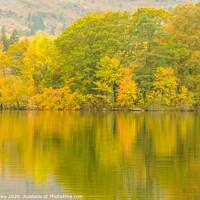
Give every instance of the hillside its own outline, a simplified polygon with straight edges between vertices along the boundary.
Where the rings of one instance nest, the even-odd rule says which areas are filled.
[[[36,30],[40,30],[52,34],[59,34],[65,27],[69,26],[71,22],[76,20],[77,18],[85,15],[96,10],[106,11],[109,10],[115,11],[118,10],[129,10],[131,13],[139,7],[148,7],[163,8],[167,10],[170,10],[178,4],[181,3],[187,3],[192,1],[186,0],[122,0],[124,1],[116,0],[100,0],[96,1],[92,0],[0,0],[0,27],[5,25],[8,33],[11,33],[13,29],[17,29],[21,35],[27,35],[34,34]],[[200,0],[194,0],[193,3],[199,2]]]

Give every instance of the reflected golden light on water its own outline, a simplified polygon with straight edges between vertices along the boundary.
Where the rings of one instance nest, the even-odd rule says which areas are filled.
[[[19,192],[27,194],[33,193],[50,194],[73,194],[82,195],[91,199],[96,196],[99,199],[134,199],[143,198],[152,199],[156,198],[173,199],[200,199],[200,139],[199,135],[200,131],[200,116],[198,113],[158,112],[144,112],[140,113],[132,112],[82,112],[20,111],[2,111],[0,117],[0,193],[7,193],[14,192],[17,187]]]

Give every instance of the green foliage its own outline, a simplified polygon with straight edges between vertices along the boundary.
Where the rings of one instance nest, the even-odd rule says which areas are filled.
[[[174,101],[176,97],[177,83],[177,79],[174,73],[173,69],[169,68],[165,68],[159,67],[161,68],[158,68],[155,74],[155,80],[154,85],[153,94],[157,100],[157,102],[156,103],[160,105],[162,108],[169,107],[167,108],[174,106]]]
[[[168,41],[171,55],[169,57],[169,62],[174,69],[177,75],[180,80],[180,85],[185,87],[189,89],[189,91],[193,92],[195,96],[196,102],[196,106],[198,106],[200,101],[199,94],[199,87],[200,65],[200,44],[199,40],[200,34],[200,26],[199,22],[200,18],[200,7],[197,5],[189,4],[187,5],[181,5],[177,6],[174,10],[172,10],[173,17],[170,21],[167,26],[167,31],[170,35],[170,40]]]
[[[68,28],[54,41],[47,35],[36,34],[31,41],[18,41],[17,31],[13,31],[9,41],[7,37],[5,27],[2,28],[0,47],[0,80],[2,84],[0,92],[1,102],[4,107],[24,107],[44,109],[55,109],[59,110],[72,109],[132,109],[136,107],[147,109],[168,109],[191,110],[200,108],[200,45],[199,40],[200,28],[199,24],[200,6],[189,4],[176,7],[171,13],[162,9],[148,8],[140,8],[132,15],[128,12],[96,12],[79,19]],[[27,23],[34,28],[33,18],[40,26],[35,29],[42,29],[42,13],[36,15],[28,14]],[[9,49],[5,49],[7,41],[12,44]],[[55,34],[53,27],[50,34]]]
[[[4,25],[1,30],[1,40],[3,44],[4,48],[3,50],[6,51],[8,50],[10,43],[9,42],[9,38],[8,40],[6,33],[6,29]]]
[[[132,63],[136,66],[135,71],[135,75],[136,73],[135,79],[138,84],[139,89],[140,87],[144,98],[146,97],[146,92],[150,91],[153,86],[154,78],[154,74],[158,66],[163,66],[163,67],[167,65],[166,60],[166,48],[163,44],[163,40],[167,39],[167,34],[163,25],[167,22],[170,17],[170,13],[162,9],[148,8],[139,8],[133,15],[133,21],[130,30],[131,34],[125,49],[127,55],[126,62]]]
[[[10,38],[10,45],[14,45],[12,44],[17,43],[19,42],[19,37],[17,31],[18,30],[13,30],[13,31]]]
[[[78,21],[65,30],[62,34],[55,42],[60,54],[62,58],[60,67],[61,67],[63,75],[63,79],[66,80],[70,78],[74,78],[74,90],[79,89],[83,94],[87,94],[91,93],[94,86],[93,81],[95,81],[95,73],[97,70],[97,64],[101,58],[107,56],[111,57],[118,53],[122,47],[124,43],[124,35],[128,26],[127,22],[130,18],[130,14],[126,12],[122,14],[123,13],[119,12],[109,12],[105,13],[99,12],[93,13],[82,18],[78,19]]]
[[[24,67],[24,60],[25,54],[29,46],[29,42],[27,41],[21,41],[23,42],[16,43],[10,46],[9,50],[6,52],[1,56],[0,65],[4,72],[4,77],[9,75],[16,76],[20,76]]]
[[[40,91],[43,88],[47,88],[51,86],[56,87],[56,83],[59,76],[56,77],[57,73],[60,70],[57,70],[57,63],[59,60],[57,57],[56,52],[57,54],[54,44],[52,40],[50,40],[48,36],[43,36],[39,33],[38,32],[36,36],[34,39],[31,43],[26,53],[24,60],[24,64],[25,66],[23,70],[22,74],[28,78],[28,77],[34,80],[36,88]]]
[[[44,22],[43,21],[43,17],[41,13],[39,11],[37,14],[33,14],[29,13],[26,21],[26,26],[27,24],[28,28],[30,28],[31,32],[30,34],[32,35],[36,35],[34,34],[39,30],[44,30],[45,28]]]

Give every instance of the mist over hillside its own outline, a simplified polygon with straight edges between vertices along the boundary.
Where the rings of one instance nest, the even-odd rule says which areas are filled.
[[[97,0],[99,1],[91,0],[0,0],[0,29],[4,24],[8,33],[10,33],[15,29],[17,29],[19,34],[24,35],[34,35],[36,31],[46,32],[53,35],[57,35],[67,27],[74,21],[78,18],[83,16],[96,10],[105,11],[127,10],[131,12],[135,11],[139,7],[148,7],[163,8],[167,10],[171,10],[178,4],[191,2],[196,3],[200,2],[200,0],[195,0],[191,1],[187,0],[122,0]]]

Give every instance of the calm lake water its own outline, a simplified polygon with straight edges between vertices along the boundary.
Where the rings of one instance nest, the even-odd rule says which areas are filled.
[[[116,200],[131,199],[174,200],[200,200],[200,113],[190,112],[93,112],[46,112],[24,111],[4,111],[0,113],[0,195],[20,195],[15,197],[19,199],[27,199],[22,195],[44,195],[48,195],[46,199],[55,199],[57,198],[49,195],[66,195],[64,199],[95,199]]]

